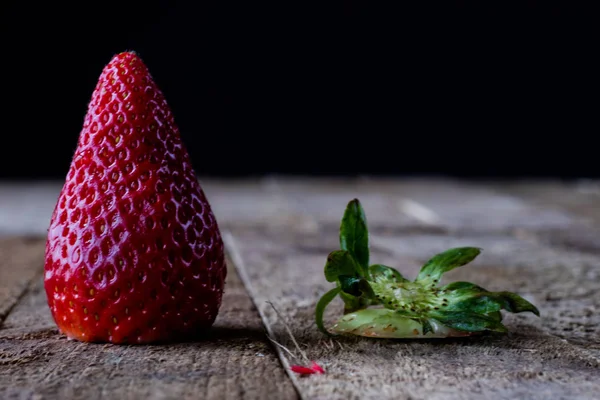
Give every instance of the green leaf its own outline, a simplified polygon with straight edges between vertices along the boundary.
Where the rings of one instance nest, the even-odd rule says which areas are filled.
[[[489,295],[494,296],[502,304],[502,308],[512,313],[531,312],[539,317],[540,315],[539,311],[536,306],[535,306],[520,296],[514,293],[505,291],[503,292],[489,292]]]
[[[338,283],[341,290],[340,296],[344,302],[344,313],[354,312],[358,310],[363,309],[372,304],[375,296],[371,287],[366,279],[346,276],[340,276]]]
[[[344,292],[340,290],[340,296],[344,303],[344,314],[356,311],[365,308],[368,304],[364,298],[355,296]]]
[[[388,338],[399,338],[416,337],[421,336],[421,324],[417,321],[403,316],[391,310],[370,308],[347,314],[339,319],[333,327],[333,331],[337,333],[347,333],[360,336]]]
[[[416,280],[439,280],[443,274],[451,270],[464,265],[470,262],[480,254],[481,249],[473,247],[463,247],[459,248],[453,248],[438,254],[429,260],[421,269]]]
[[[422,334],[425,335],[428,333],[433,332],[433,328],[429,320],[424,318],[425,319],[421,319],[422,330]]]
[[[495,312],[494,312],[487,314],[487,316],[498,321],[502,321],[503,317],[502,313],[499,311]]]
[[[451,328],[462,331],[471,332],[489,331],[506,332],[507,328],[499,321],[495,318],[488,316],[471,312],[457,311],[441,311],[430,312],[429,316],[437,320],[441,323]]]
[[[434,320],[416,320],[400,312],[381,308],[369,308],[347,314],[337,320],[332,329],[335,333],[342,334],[349,334],[361,336],[383,338],[407,339],[424,338],[442,338],[460,336],[469,336],[470,334],[452,329],[439,323]]]
[[[510,292],[476,292],[467,289],[463,290],[457,290],[446,296],[449,300],[449,304],[446,310],[451,311],[459,311],[472,312],[482,314],[490,314],[498,312],[503,309],[511,313],[531,312],[539,317],[539,312],[537,308],[529,302],[518,295]]]
[[[483,288],[470,282],[457,281],[448,284],[440,288],[443,291],[468,290],[483,292],[488,291]]]
[[[481,314],[488,314],[500,311],[503,307],[502,300],[497,298],[488,292],[467,292],[457,301],[455,301],[449,296],[451,300],[445,310],[461,312],[467,312]]]
[[[332,252],[328,255],[324,270],[325,277],[328,282],[333,282],[337,281],[340,275],[355,276],[361,276],[361,270],[355,260],[349,252],[344,250],[337,250]]]
[[[319,330],[327,335],[331,335],[324,326],[323,319],[323,315],[325,310],[327,306],[341,291],[340,287],[335,287],[337,288],[332,289],[323,295],[318,302],[316,306],[315,316],[316,320],[316,324]]]
[[[349,276],[345,276],[341,275],[339,279],[341,290],[346,293],[356,297],[361,297],[370,298],[374,296],[373,290],[366,279]]]
[[[340,229],[340,248],[349,252],[356,260],[362,271],[361,275],[366,277],[366,273],[369,265],[369,238],[366,217],[363,209],[358,199],[353,199],[348,204],[342,219]]]
[[[374,264],[369,267],[369,274],[372,280],[382,279],[389,280],[399,282],[406,282],[407,280],[402,275],[402,274],[393,268],[386,266],[382,264]]]

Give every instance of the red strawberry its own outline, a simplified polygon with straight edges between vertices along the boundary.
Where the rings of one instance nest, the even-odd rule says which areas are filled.
[[[219,227],[194,171],[170,109],[142,60],[133,52],[124,52],[115,56],[103,70],[91,99],[70,169],[51,219],[46,248],[45,265],[45,287],[50,308],[59,330],[70,338],[88,342],[145,343],[183,339],[208,328],[213,324],[220,307],[224,282],[227,272]]]

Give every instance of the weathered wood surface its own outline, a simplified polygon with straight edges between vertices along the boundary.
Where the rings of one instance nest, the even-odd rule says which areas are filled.
[[[58,333],[47,307],[41,272],[40,251],[43,247],[43,240],[29,241],[27,251],[14,240],[0,242],[0,255],[11,251],[13,261],[21,255],[26,260],[13,263],[0,259],[0,271],[8,271],[15,267],[24,266],[24,271],[35,270],[39,273],[30,281],[25,294],[0,326],[0,399],[217,399],[266,399],[274,395],[279,399],[297,399],[297,393],[281,367],[276,355],[264,334],[263,326],[252,302],[240,281],[232,264],[220,314],[211,332],[194,342],[157,346],[118,346],[95,344],[85,344],[67,340]],[[0,280],[0,288],[10,285],[11,281]]]
[[[545,183],[548,187],[538,193],[530,187],[543,184],[538,182],[526,183],[499,184],[494,182],[482,184],[443,179],[320,179],[308,180],[297,178],[280,179],[266,178],[254,180],[234,180],[228,181],[200,180],[223,227],[266,227],[291,225],[306,231],[315,231],[321,227],[339,224],[339,204],[344,204],[353,196],[360,194],[362,202],[370,206],[370,219],[377,229],[405,230],[415,228],[430,230],[508,231],[516,227],[535,229],[561,228],[572,225],[576,216],[583,222],[586,216],[577,216],[578,205],[589,204],[588,209],[595,210],[596,222],[600,221],[600,211],[592,204],[597,204],[600,194],[594,194],[593,190],[574,191],[572,187],[555,182]],[[0,183],[0,234],[45,235],[51,213],[61,187],[61,183]],[[544,194],[551,190],[556,192],[551,197]],[[563,211],[576,211],[567,216]]]
[[[88,346],[62,340],[57,334],[44,307],[41,286],[34,267],[22,276],[1,273],[13,263],[0,263],[0,274],[18,282],[14,289],[0,291],[0,309],[9,314],[0,330],[0,397],[10,394],[27,398],[35,392],[62,398],[84,397],[169,398],[218,396],[212,385],[230,390],[219,394],[225,398],[257,397],[293,399],[292,383],[303,398],[344,399],[362,398],[429,399],[514,398],[530,399],[595,398],[600,390],[600,231],[600,185],[596,182],[469,182],[440,179],[327,179],[315,180],[270,178],[251,181],[201,181],[227,239],[227,246],[266,325],[277,341],[294,350],[284,326],[267,302],[272,302],[285,318],[306,352],[326,368],[327,374],[301,378],[286,371],[292,358],[278,347],[269,346],[255,312],[234,277],[228,284],[229,293],[238,291],[238,301],[228,297],[213,335],[201,342],[167,347],[132,347]],[[372,259],[398,267],[407,276],[414,276],[424,259],[455,244],[479,246],[485,250],[474,263],[447,274],[447,279],[466,279],[495,290],[513,290],[536,303],[543,317],[506,315],[509,335],[456,341],[395,341],[348,338],[332,341],[323,337],[313,325],[314,304],[329,286],[321,274],[327,252],[338,248],[339,221],[347,201],[358,196],[366,209],[371,235]],[[47,184],[36,186],[0,184],[0,234],[43,235],[60,185]],[[326,315],[329,321],[340,311],[340,303],[333,304]],[[211,353],[210,368],[198,362]],[[151,367],[139,368],[146,358],[152,358]],[[279,365],[273,357],[276,350],[283,364]]]
[[[600,256],[569,244],[554,246],[539,239],[550,231],[575,231],[594,228],[578,216],[561,207],[544,207],[498,191],[490,186],[443,182],[431,185],[415,182],[398,185],[377,182],[362,185],[320,188],[317,193],[325,199],[331,195],[328,213],[318,209],[316,201],[299,186],[281,186],[281,203],[303,204],[307,219],[321,211],[321,219],[313,224],[300,220],[290,224],[265,223],[264,229],[241,227],[233,229],[228,245],[234,249],[251,294],[278,341],[294,349],[278,316],[267,302],[271,302],[286,319],[311,358],[319,360],[328,371],[328,375],[294,380],[301,393],[308,398],[455,398],[596,398],[600,387],[600,318],[596,311],[600,306]],[[328,251],[339,248],[338,229],[344,206],[353,196],[362,199],[372,233],[371,240],[372,260],[396,267],[406,276],[415,277],[419,267],[431,256],[450,247],[467,245],[482,247],[485,251],[474,263],[445,275],[446,279],[474,281],[491,290],[514,290],[539,305],[543,318],[526,315],[506,315],[510,335],[457,341],[452,343],[395,341],[366,339],[325,339],[315,328],[313,317],[316,300],[333,285],[325,283],[323,268]],[[327,313],[330,323],[335,314],[341,315],[341,303],[337,302]]]
[[[43,256],[44,246],[39,244],[39,240],[28,238],[18,237],[3,241],[0,247],[0,290],[0,328],[5,319],[16,304],[26,292],[34,277],[41,276],[40,261]]]

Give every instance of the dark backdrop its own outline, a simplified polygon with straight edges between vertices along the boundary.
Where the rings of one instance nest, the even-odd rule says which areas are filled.
[[[46,2],[6,1],[1,5],[2,87],[0,175],[4,178],[62,179],[67,171],[91,93],[102,68],[116,52],[135,49],[145,61],[172,108],[199,175],[230,176],[275,174],[425,174],[483,177],[547,176],[568,178],[600,176],[600,170],[592,135],[598,135],[595,24],[590,11],[573,1],[475,1],[417,2],[409,7],[387,5],[410,2],[352,1],[311,3],[290,1],[268,3],[190,2]]]

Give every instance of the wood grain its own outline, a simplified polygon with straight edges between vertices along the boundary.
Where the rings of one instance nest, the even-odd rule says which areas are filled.
[[[270,303],[281,313],[310,359],[316,359],[328,372],[324,375],[292,378],[303,397],[334,399],[382,399],[526,398],[531,399],[566,398],[594,399],[600,387],[600,318],[594,311],[600,307],[600,256],[566,246],[553,246],[539,239],[538,234],[548,230],[578,230],[586,226],[566,209],[539,207],[523,198],[480,185],[452,183],[430,188],[424,183],[376,183],[341,191],[345,196],[330,196],[334,188],[320,192],[324,203],[329,204],[331,212],[308,229],[305,221],[271,225],[263,228],[237,227],[228,238],[229,247],[235,249],[249,290],[275,339],[293,351],[294,347],[281,320]],[[415,277],[419,268],[429,257],[450,247],[467,245],[482,247],[484,251],[473,264],[446,274],[446,280],[468,280],[493,290],[514,290],[540,307],[542,319],[528,314],[506,316],[509,335],[450,341],[398,341],[358,338],[327,339],[317,331],[314,322],[314,308],[319,296],[332,287],[323,277],[323,268],[328,252],[339,248],[337,223],[347,202],[354,196],[367,199],[364,204],[371,231],[372,260],[396,267],[407,277]],[[381,207],[409,197],[414,203],[408,214],[437,216],[430,220],[401,222],[407,212],[406,208]],[[283,184],[279,200],[285,204],[308,204],[301,189],[289,190]],[[342,313],[341,303],[337,301],[325,314],[329,322]],[[284,351],[279,351],[285,365],[298,361]]]
[[[41,276],[44,245],[42,239],[17,237],[19,238],[4,239],[0,241],[0,329],[4,320],[24,294],[28,288],[31,281],[37,276]]]
[[[221,311],[212,330],[195,342],[157,346],[121,346],[81,343],[67,340],[58,332],[47,307],[41,275],[37,274],[25,295],[8,316],[0,332],[0,398],[38,399],[233,399],[298,398],[295,390],[283,370],[271,345],[267,340],[258,314],[239,279],[231,262],[231,272],[228,278]],[[40,271],[40,257],[29,257],[30,269]],[[39,254],[40,242],[29,251]],[[15,241],[0,242],[0,250]],[[16,250],[11,253],[16,257],[28,255]],[[2,263],[1,271],[9,270],[9,264]],[[0,281],[3,287],[8,281]]]
[[[200,179],[226,237],[228,251],[234,256],[221,313],[212,332],[194,342],[163,346],[119,346],[89,345],[68,341],[58,334],[46,306],[41,279],[42,239],[11,238],[0,241],[0,398],[98,399],[103,398],[146,399],[219,398],[330,399],[460,399],[501,398],[556,399],[562,398],[595,399],[600,387],[600,287],[600,186],[598,182],[473,182],[445,179],[303,179],[268,178],[234,181]],[[327,253],[338,248],[338,226],[347,201],[358,197],[365,207],[371,233],[372,260],[397,267],[405,276],[414,277],[422,263],[432,255],[455,245],[481,246],[484,250],[474,263],[446,274],[445,280],[470,280],[494,290],[516,291],[540,307],[542,318],[529,315],[506,315],[509,335],[450,341],[397,341],[356,338],[325,339],[316,329],[313,318],[315,302],[330,286],[321,274]],[[59,183],[0,185],[0,234],[44,236],[48,217],[60,187]],[[298,355],[281,319],[267,302],[278,309],[309,358],[317,360],[326,370],[326,374],[301,377],[289,372],[290,362],[301,362],[267,340],[265,330],[277,341]],[[326,317],[330,323],[342,310],[338,301],[327,310]],[[244,279],[250,298],[236,274],[236,267]]]

